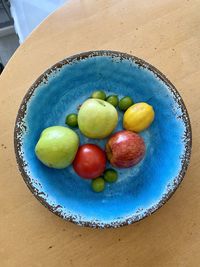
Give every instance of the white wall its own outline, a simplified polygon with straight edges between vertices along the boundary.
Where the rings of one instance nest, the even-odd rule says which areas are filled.
[[[14,19],[15,25],[15,29],[19,37],[20,43],[22,43],[31,32],[36,27],[51,13],[67,1],[68,0],[10,0],[11,4],[11,12]]]

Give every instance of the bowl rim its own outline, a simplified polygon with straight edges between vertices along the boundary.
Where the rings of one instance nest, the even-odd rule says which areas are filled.
[[[155,67],[144,60],[132,55],[123,52],[108,50],[95,50],[91,51],[83,52],[67,57],[51,66],[40,75],[31,86],[23,98],[18,111],[14,128],[14,146],[16,159],[19,170],[26,184],[32,193],[39,201],[42,204],[53,213],[66,220],[82,226],[85,226],[95,228],[115,228],[135,223],[151,215],[165,204],[175,192],[184,178],[186,172],[190,161],[192,146],[192,130],[189,115],[183,100],[175,86],[166,78],[167,77]],[[181,169],[178,175],[173,178],[173,186],[170,187],[166,194],[163,194],[162,197],[158,203],[148,209],[141,216],[137,215],[133,215],[126,219],[117,221],[109,223],[105,223],[100,221],[82,221],[71,215],[65,216],[59,210],[60,206],[54,206],[48,203],[43,196],[44,192],[39,192],[36,187],[34,187],[28,174],[25,169],[26,164],[21,153],[22,142],[21,144],[21,136],[26,127],[23,123],[23,119],[26,114],[27,105],[33,94],[40,84],[48,80],[48,75],[55,71],[56,72],[65,65],[72,63],[74,60],[78,61],[93,57],[101,57],[103,56],[107,56],[130,60],[140,67],[147,69],[160,79],[170,90],[175,101],[176,101],[182,112],[182,116],[180,118],[184,122],[186,131],[185,131],[183,143],[184,143],[185,151],[184,155],[181,159]]]

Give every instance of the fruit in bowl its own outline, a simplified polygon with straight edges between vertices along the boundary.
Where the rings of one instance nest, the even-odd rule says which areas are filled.
[[[107,102],[103,100],[99,99],[87,99],[81,106],[78,115],[78,124],[79,128],[83,135],[90,138],[94,138],[101,139],[106,137],[112,133],[116,126],[118,121],[118,115],[117,111],[114,106]]]
[[[129,107],[126,111],[123,118],[123,127],[127,130],[133,131],[135,132],[139,132],[143,131],[149,127],[153,121],[155,116],[155,113],[153,107],[147,103],[141,102],[142,103],[137,103]]]
[[[42,132],[40,137],[35,147],[35,151],[36,155],[41,162],[45,165],[49,167],[60,169],[65,168],[71,164],[75,157],[79,144],[79,140],[78,136],[75,132],[68,128],[60,126],[53,126],[47,128]]]
[[[117,132],[111,136],[106,145],[106,151],[107,157],[111,164],[116,167],[123,168],[127,168],[135,165],[140,162],[143,158],[145,154],[145,144],[142,138],[137,134],[130,131],[127,131],[123,130],[118,132]]]
[[[106,157],[105,153],[101,148],[96,145],[92,144],[87,144],[80,146],[80,147],[73,163],[74,171],[81,177],[89,179],[93,179],[99,176],[104,172],[106,164]]]

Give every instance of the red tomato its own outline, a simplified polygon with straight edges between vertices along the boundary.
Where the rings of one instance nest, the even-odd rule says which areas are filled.
[[[101,148],[96,145],[92,144],[86,144],[81,146],[80,146],[76,155],[75,159],[73,163],[73,167],[76,173],[80,176],[84,178],[91,179],[93,179],[99,176],[104,172],[106,165],[106,157],[105,153]]]

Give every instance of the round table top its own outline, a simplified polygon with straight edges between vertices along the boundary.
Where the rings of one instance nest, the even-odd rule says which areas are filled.
[[[169,0],[163,1],[111,0],[88,1],[70,0],[64,6],[46,19],[29,37],[18,49],[7,65],[0,78],[1,95],[0,100],[0,156],[0,198],[1,202],[0,217],[0,262],[2,267],[23,266],[101,266],[143,266],[165,266],[199,266],[200,258],[200,235],[199,231],[200,217],[200,159],[200,125],[199,121],[200,113],[199,101],[200,97],[199,81],[200,67],[200,28],[200,2],[196,0]],[[144,59],[158,68],[172,81],[182,95],[189,112],[193,129],[193,150],[191,162],[186,176],[180,187],[171,199],[161,209],[151,216],[135,224],[117,229],[108,229],[104,230],[84,228],[65,221],[54,215],[41,205],[32,195],[23,181],[16,164],[13,143],[13,131],[16,115],[21,101],[28,88],[44,70],[65,57],[84,51],[101,49],[116,50],[129,53]]]

